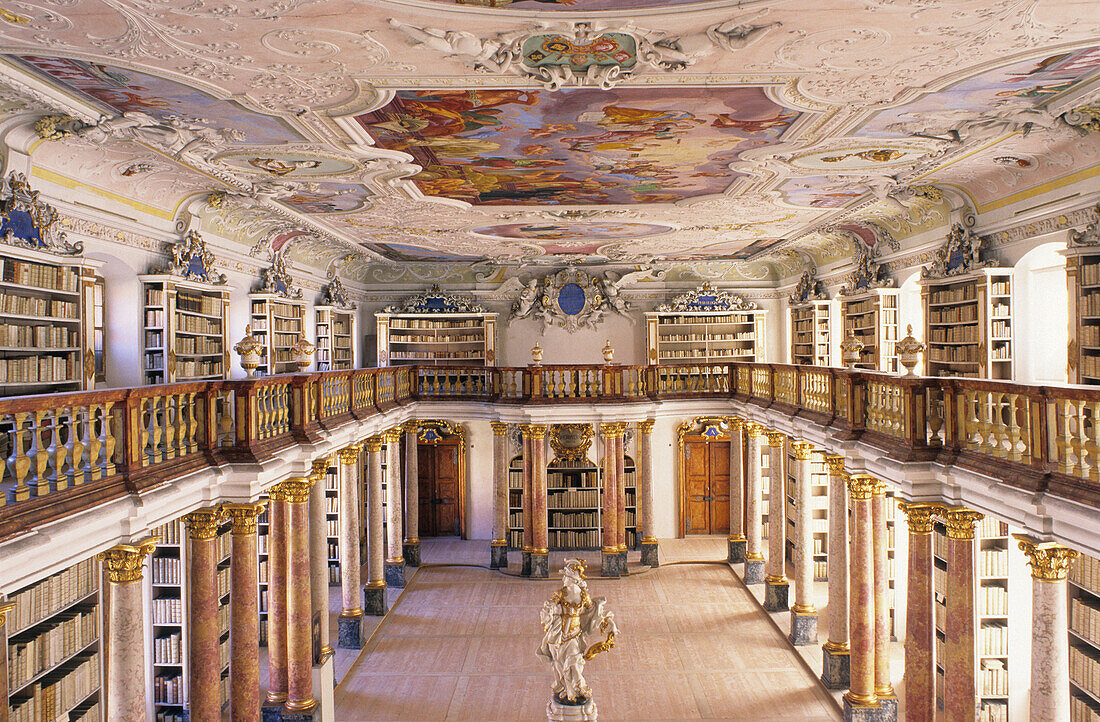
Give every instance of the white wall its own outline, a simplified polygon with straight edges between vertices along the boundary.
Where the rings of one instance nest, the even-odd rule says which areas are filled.
[[[1013,269],[1013,333],[1015,380],[1022,382],[1061,384],[1067,383],[1067,345],[1070,339],[1068,312],[1068,292],[1065,268],[1065,258],[1057,251],[1065,249],[1065,243],[1052,242],[1040,245],[1022,256]]]

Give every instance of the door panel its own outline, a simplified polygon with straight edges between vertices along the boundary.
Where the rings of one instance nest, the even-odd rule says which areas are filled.
[[[729,534],[730,494],[730,449],[728,440],[707,443],[709,454],[709,494],[711,498],[710,505],[710,534]]]
[[[434,447],[418,444],[417,450],[418,462],[418,505],[419,535],[424,536],[436,536],[438,533],[435,526],[434,520],[432,499],[434,498]]]
[[[436,535],[456,535],[460,534],[458,513],[459,503],[459,448],[457,444],[439,444],[434,447],[435,451],[435,506]]]
[[[707,501],[709,477],[708,444],[704,441],[686,441],[684,447],[684,477],[685,481],[683,507],[685,534],[710,534],[709,506]]]

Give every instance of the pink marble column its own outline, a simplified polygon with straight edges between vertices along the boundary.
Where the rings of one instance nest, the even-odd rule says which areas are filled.
[[[530,425],[524,424],[520,426],[523,446],[522,464],[523,468],[523,489],[522,496],[523,518],[523,541],[521,575],[530,577],[531,569],[531,555],[534,544],[533,540],[534,526],[534,510],[533,512],[535,456],[534,446],[531,436]]]
[[[874,603],[875,625],[874,632],[875,656],[875,692],[890,719],[896,719],[897,703],[891,681],[889,646],[891,634],[889,592],[889,569],[887,535],[887,504],[894,502],[886,498],[886,483],[876,479],[872,499],[872,518],[874,581]]]
[[[762,513],[763,503],[763,488],[761,464],[763,429],[759,424],[749,423],[744,426],[747,437],[747,451],[746,524],[746,549],[744,575],[744,584],[760,584],[764,582],[765,560],[763,549]]]
[[[850,571],[851,601],[849,608],[849,620],[851,635],[850,680],[849,690],[844,696],[845,719],[869,709],[880,707],[875,691],[875,650],[874,563],[872,509],[872,496],[877,480],[867,475],[852,475],[848,480],[852,514]]]
[[[618,550],[620,574],[627,574],[626,516],[625,471],[625,432],[628,425],[624,422],[619,422],[615,439],[615,482],[617,505],[616,545]]]
[[[384,435],[386,444],[387,461],[386,478],[387,487],[386,502],[387,513],[386,526],[387,536],[386,581],[389,586],[403,588],[406,582],[405,569],[405,561],[403,555],[403,526],[404,522],[400,444],[402,432],[399,427],[387,431]]]
[[[637,422],[637,432],[638,456],[636,469],[637,481],[636,494],[637,502],[636,511],[638,519],[641,548],[641,564],[654,567],[659,566],[659,547],[655,532],[654,510],[655,504],[653,481],[652,435],[655,422],[651,419]]]
[[[727,542],[728,563],[741,563],[745,561],[746,547],[746,538],[744,533],[745,495],[744,462],[744,420],[738,417],[728,417],[728,424],[730,436],[729,477],[729,530]]]
[[[361,444],[354,444],[338,451],[338,509],[341,598],[341,611],[339,616],[337,645],[341,648],[360,649],[363,643],[361,592],[361,567],[359,537],[360,520],[359,479]]]
[[[509,511],[509,476],[507,452],[507,424],[502,422],[490,422],[493,433],[493,511],[492,538],[490,548],[490,568],[499,568],[506,569],[508,565],[507,554],[508,549]]]
[[[1021,535],[1016,535],[1021,550],[1027,555],[1032,572],[1032,633],[1031,658],[1030,721],[1070,720],[1068,633],[1068,613],[1066,581],[1070,565],[1079,553],[1054,542],[1043,542]]]
[[[849,686],[850,655],[849,636],[849,587],[847,476],[844,470],[844,457],[837,455],[827,455],[826,460],[829,472],[829,493],[827,557],[828,599],[828,640],[823,646],[823,669],[821,679],[828,689],[843,689]]]
[[[151,538],[133,545],[122,543],[96,556],[102,561],[108,582],[108,617],[105,633],[107,663],[105,699],[106,719],[110,721],[147,722],[147,702],[146,665],[144,625],[144,594],[142,580],[144,559],[155,547],[157,539]]]
[[[307,712],[318,706],[312,690],[313,645],[311,632],[312,616],[308,503],[311,489],[316,480],[312,477],[290,479],[281,484],[285,495],[289,525],[288,542],[287,638],[288,670],[287,710],[293,712]]]
[[[765,588],[764,609],[771,612],[789,610],[789,582],[785,574],[786,530],[786,468],[785,435],[776,431],[768,431],[767,435],[770,448],[769,469],[769,522],[767,572],[765,579]]]
[[[222,507],[223,512],[231,521],[231,548],[230,641],[230,710],[232,722],[253,722],[260,717],[259,673],[257,652],[259,645],[258,604],[257,519],[264,509],[263,504],[227,504]]]
[[[535,578],[547,578],[549,573],[548,558],[547,467],[545,441],[547,424],[532,424],[526,426],[525,437],[530,437],[533,462],[531,505],[532,513],[532,541],[530,577]]]
[[[367,439],[365,446],[367,457],[367,526],[368,582],[364,590],[364,612],[373,616],[383,616],[387,609],[384,556],[382,465],[382,437],[375,436]]]
[[[975,608],[974,597],[975,575],[975,523],[983,518],[983,514],[964,508],[952,508],[942,512],[948,538],[948,566],[946,596],[946,630],[945,695],[945,722],[973,722],[975,711],[976,680],[975,641]]]
[[[324,481],[332,462],[330,456],[312,460],[311,478],[315,481],[311,489],[308,502],[311,605],[311,617],[321,619],[319,632],[320,650],[322,655],[333,655],[335,651],[331,644],[331,636],[328,622],[329,612],[329,588],[327,506]]]
[[[269,489],[268,566],[268,674],[269,678],[266,702],[274,706],[286,702],[288,689],[288,644],[287,640],[288,620],[287,614],[288,594],[288,510],[283,486],[279,484]]]
[[[795,488],[796,519],[794,545],[795,549],[795,602],[791,609],[789,639],[795,645],[817,644],[818,613],[814,597],[813,549],[811,487],[813,445],[800,441],[792,444],[797,466],[795,476]]]
[[[615,436],[618,432],[618,425],[614,423],[600,423],[599,428],[602,444],[603,487],[602,498],[602,523],[601,572],[604,577],[618,577],[618,544],[617,529],[618,502],[616,496],[615,472],[617,468],[615,460],[616,445]]]
[[[906,710],[908,718],[933,720],[935,716],[935,668],[933,652],[935,640],[933,582],[933,550],[932,543],[933,517],[940,513],[942,505],[922,503],[903,503],[898,506],[907,517],[908,537],[907,592],[904,652],[904,681]]]
[[[217,540],[220,515],[218,509],[200,509],[182,517],[188,531],[188,621],[189,703],[190,719],[194,722],[216,722],[221,719],[218,606],[217,573]]]
[[[403,548],[403,556],[408,566],[420,567],[420,545],[418,525],[419,521],[419,503],[418,443],[419,421],[411,420],[403,424],[405,447],[405,538]]]

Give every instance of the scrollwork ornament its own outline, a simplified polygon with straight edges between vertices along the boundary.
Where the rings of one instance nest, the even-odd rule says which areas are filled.
[[[110,582],[114,584],[124,584],[142,581],[143,559],[154,550],[158,539],[151,537],[135,545],[123,544],[118,545],[98,554],[97,558],[102,562]]]
[[[222,514],[218,508],[211,508],[197,510],[182,517],[191,540],[207,540],[214,539],[218,534],[219,525],[222,519]]]
[[[836,455],[830,454],[825,457],[826,462],[830,476],[842,477],[845,473],[844,466],[844,457],[840,455]]]
[[[42,251],[71,256],[83,254],[83,242],[69,243],[65,233],[58,231],[59,215],[53,207],[39,198],[39,191],[32,190],[25,175],[13,170],[0,187],[0,234],[6,244]]]
[[[859,500],[863,501],[870,500],[874,494],[878,481],[875,477],[865,474],[850,475],[846,480],[850,496],[854,500]]]
[[[895,281],[888,273],[885,267],[875,261],[873,251],[860,246],[856,252],[855,269],[847,276],[847,282],[840,291],[840,295],[845,296],[855,295],[867,291],[882,288],[891,288],[895,286]]]
[[[907,517],[908,529],[910,533],[929,534],[933,531],[933,520],[940,514],[944,508],[942,504],[932,503],[899,502],[898,507]]]
[[[322,305],[334,306],[343,309],[351,310],[355,308],[355,303],[351,301],[339,277],[335,277],[325,288],[322,299]]]
[[[714,290],[708,281],[699,288],[676,297],[670,302],[658,305],[656,309],[659,312],[733,311],[758,310],[758,306],[755,302],[747,301],[743,296],[732,293],[728,291]]]
[[[1020,535],[1015,535],[1018,541],[1019,548],[1025,553],[1034,579],[1047,582],[1064,582],[1067,578],[1070,565],[1079,555],[1077,551],[1053,542],[1040,543]]]
[[[975,525],[985,517],[983,513],[960,507],[958,508],[945,508],[940,511],[939,517],[944,523],[946,532],[949,539],[958,540],[973,540],[975,536]]]
[[[303,296],[301,289],[293,288],[293,280],[287,268],[285,254],[279,253],[274,256],[271,267],[262,270],[262,281],[261,292],[270,293],[292,299],[299,299]]]
[[[1090,222],[1086,226],[1083,230],[1071,230],[1069,236],[1069,247],[1094,246],[1100,245],[1100,203],[1098,203],[1094,210],[1096,217]]]
[[[215,257],[207,248],[205,241],[199,232],[195,230],[190,230],[180,239],[170,244],[169,249],[171,259],[165,272],[187,279],[197,280],[217,285],[225,285],[228,280],[226,274],[217,272],[214,268]]]
[[[405,299],[402,303],[389,305],[384,308],[384,313],[484,313],[488,310],[473,299],[449,293],[443,291],[438,284],[433,284],[429,290]]]
[[[956,222],[952,228],[943,246],[936,251],[932,264],[921,270],[921,279],[938,279],[967,274],[978,269],[995,266],[997,262],[992,259],[982,260],[981,256],[986,248],[987,242],[985,238],[974,233]]]
[[[263,513],[266,505],[259,503],[251,503],[247,504],[224,504],[221,509],[223,514],[231,523],[231,534],[235,536],[250,536],[257,533],[257,524],[259,515]]]

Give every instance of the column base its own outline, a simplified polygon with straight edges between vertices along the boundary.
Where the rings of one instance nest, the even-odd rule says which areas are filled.
[[[321,715],[320,706],[315,706],[312,710],[306,711],[291,711],[284,708],[282,711],[281,722],[321,722]]]
[[[412,567],[419,567],[421,564],[421,550],[420,541],[414,542],[405,542],[403,545],[403,557],[406,565]]]
[[[402,588],[406,586],[406,580],[405,563],[403,559],[401,562],[385,562],[384,577],[387,586]]]
[[[530,578],[548,578],[549,574],[548,553],[538,552],[532,552],[530,555]]]
[[[898,700],[896,696],[892,695],[888,697],[880,697],[879,700],[884,715],[881,719],[887,722],[897,722],[898,718],[897,710],[898,706]]]
[[[789,610],[789,583],[787,580],[779,581],[771,581],[764,579],[765,591],[763,607],[767,612],[785,612]]]
[[[284,709],[281,703],[272,703],[264,701],[261,707],[261,722],[282,722],[282,717]]]
[[[846,696],[843,700],[843,720],[846,722],[891,722],[891,720],[896,720],[896,705],[894,711],[894,717],[888,717],[886,707],[878,701],[867,705],[853,705]]]
[[[531,576],[531,554],[530,550],[524,550],[521,554],[521,576]]]
[[[629,574],[627,564],[627,550],[622,550],[618,552],[618,559],[617,563],[619,576],[626,576]]]
[[[789,640],[793,645],[800,646],[816,644],[818,635],[818,622],[819,616],[817,612],[802,613],[792,610],[790,616],[790,627]]]
[[[756,560],[746,558],[744,565],[744,569],[743,582],[747,585],[754,585],[764,583],[765,573],[765,563],[764,559]]]
[[[374,616],[384,616],[387,612],[386,590],[385,586],[373,587],[368,586],[363,589],[363,605],[364,613]]]
[[[609,578],[619,578],[618,567],[618,563],[619,557],[618,552],[601,552],[601,576]]]
[[[346,617],[342,616],[338,617],[338,634],[337,647],[344,649],[361,649],[364,643],[363,632],[363,616],[361,613],[356,616],[352,616]]]
[[[499,545],[493,544],[490,548],[490,569],[506,569],[508,566],[508,549],[506,545]]]
[[[848,689],[850,685],[850,650],[833,651],[823,646],[823,670],[821,676],[821,681],[826,688],[833,690]]]
[[[646,566],[655,567],[659,567],[659,544],[654,540],[653,542],[641,542],[641,563]]]
[[[747,539],[727,539],[728,557],[728,563],[741,563],[745,561],[747,543]]]

